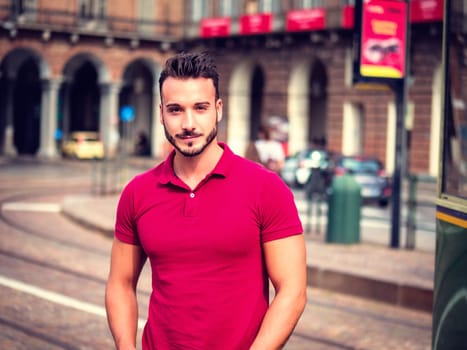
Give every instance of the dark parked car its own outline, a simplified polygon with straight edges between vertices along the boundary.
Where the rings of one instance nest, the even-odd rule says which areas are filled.
[[[314,169],[319,171],[325,177],[325,181],[328,186],[329,182],[329,176],[333,171],[333,165],[332,156],[329,151],[321,149],[310,148],[299,152],[298,152],[286,158],[284,165],[280,173],[283,180],[291,187],[295,187],[304,188],[311,178],[311,175]]]
[[[376,158],[367,156],[341,156],[336,161],[334,176],[342,175],[347,173],[352,175],[361,188],[362,201],[375,201],[381,206],[387,206],[392,194],[392,185],[390,177],[386,173],[382,162]]]

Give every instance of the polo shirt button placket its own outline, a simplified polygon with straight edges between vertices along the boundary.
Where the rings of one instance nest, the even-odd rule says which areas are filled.
[[[189,194],[189,198],[186,198],[184,208],[184,216],[187,217],[192,217],[196,216],[196,210],[197,204],[196,206],[196,201],[194,201],[195,197],[195,193],[194,192],[190,192]]]

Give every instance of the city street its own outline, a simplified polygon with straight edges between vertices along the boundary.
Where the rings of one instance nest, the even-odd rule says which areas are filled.
[[[113,341],[108,330],[104,306],[105,283],[108,272],[111,238],[72,222],[60,212],[60,206],[66,196],[94,192],[97,175],[91,162],[56,161],[44,163],[36,159],[17,159],[12,161],[0,160],[0,349],[113,349]],[[285,349],[291,350],[386,349],[430,349],[431,337],[431,314],[314,288],[308,288],[308,302],[305,312]],[[141,325],[146,317],[150,287],[150,273],[145,267],[138,287]],[[388,216],[389,210],[372,207],[363,209],[373,215]],[[126,177],[147,167],[147,162],[126,170]],[[303,199],[297,198],[299,210],[306,210]],[[372,225],[376,221],[364,218],[361,225]],[[425,222],[430,217],[427,210],[426,215]]]

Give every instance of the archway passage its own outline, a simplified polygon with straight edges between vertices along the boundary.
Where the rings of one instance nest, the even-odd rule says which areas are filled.
[[[70,87],[70,102],[69,106],[70,126],[69,131],[99,131],[99,111],[100,95],[98,85],[98,79],[97,72],[93,65],[89,62],[84,62],[76,71],[73,78],[73,81]]]
[[[251,85],[250,116],[250,141],[255,141],[258,137],[258,133],[260,129],[262,122],[263,93],[264,87],[264,74],[262,70],[259,66],[255,66],[253,72],[251,79]]]
[[[33,58],[29,58],[19,68],[15,85],[13,92],[13,120],[14,134],[13,138],[15,147],[18,154],[36,154],[39,148],[40,136],[40,130],[41,94],[42,92],[38,66]]]
[[[316,60],[313,65],[309,77],[309,89],[308,100],[309,106],[308,143],[317,146],[324,148],[326,147],[326,117],[327,113],[326,109],[327,85],[327,77],[325,67],[321,61]]]
[[[131,107],[134,112],[134,119],[130,122],[124,122],[120,121],[119,130],[122,140],[126,143],[127,153],[134,154],[140,156],[150,156],[152,153],[151,145],[152,135],[152,122],[154,103],[154,74],[145,62],[140,59],[131,63],[125,71],[123,79],[123,85],[120,93],[119,104],[119,109],[127,106]]]

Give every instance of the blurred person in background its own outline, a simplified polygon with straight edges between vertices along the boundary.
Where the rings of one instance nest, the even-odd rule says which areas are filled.
[[[275,172],[279,173],[282,168],[284,164],[285,158],[285,153],[282,144],[278,141],[273,138],[270,129],[262,125],[258,134],[258,140],[254,143],[257,150],[261,164],[263,164],[266,168]]]
[[[144,264],[148,258],[152,273],[152,291],[149,304],[148,317],[143,333],[142,349],[207,349],[238,350],[279,349],[287,342],[306,305],[306,259],[302,225],[291,192],[277,174],[266,170],[260,165],[234,154],[227,145],[217,141],[217,127],[222,117],[222,101],[219,97],[217,69],[211,57],[205,53],[182,53],[168,59],[159,79],[161,97],[160,114],[166,137],[174,148],[165,161],[148,171],[133,178],[123,190],[118,204],[109,275],[106,290],[106,307],[110,329],[118,349],[135,349],[137,329],[138,309],[136,294],[137,283]],[[273,300],[269,302],[269,280],[275,289]]]
[[[145,132],[141,131],[139,131],[137,135],[137,137],[135,147],[135,154],[141,156],[149,156],[150,154],[150,147],[149,140]]]

